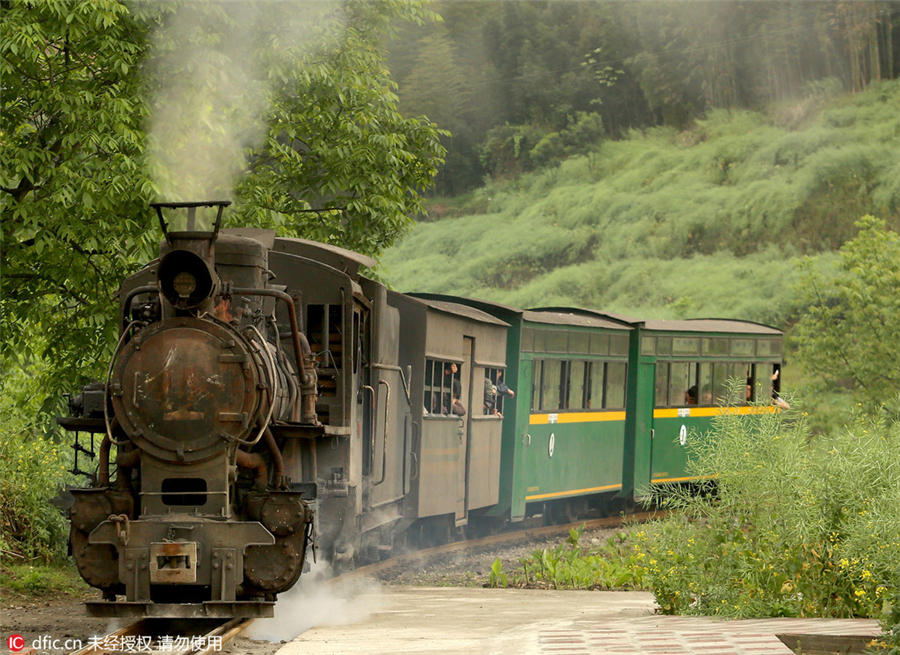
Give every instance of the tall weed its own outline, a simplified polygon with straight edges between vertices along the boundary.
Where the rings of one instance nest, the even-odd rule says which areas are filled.
[[[582,546],[580,542],[584,529],[584,525],[571,531],[568,539],[555,547],[536,550],[529,556],[520,560],[521,571],[514,574],[514,578],[521,586],[536,587],[550,587],[558,589],[639,589],[643,587],[643,568],[639,565],[643,555],[633,552],[624,533],[618,533],[599,546]]]

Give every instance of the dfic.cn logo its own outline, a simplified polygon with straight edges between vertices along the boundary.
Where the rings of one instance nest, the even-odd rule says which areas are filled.
[[[9,636],[7,642],[9,650],[13,652],[19,652],[24,648],[25,644],[25,640],[23,636],[16,634],[12,634],[14,635]]]

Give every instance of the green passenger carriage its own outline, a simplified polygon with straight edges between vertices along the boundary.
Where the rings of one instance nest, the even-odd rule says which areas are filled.
[[[616,511],[648,493],[652,485],[691,482],[687,467],[688,440],[711,429],[712,419],[726,402],[731,412],[752,413],[775,410],[771,402],[780,389],[782,331],[768,326],[738,320],[643,320],[612,313],[556,307],[525,310],[479,300],[434,294],[413,294],[419,297],[467,304],[507,323],[506,379],[517,395],[503,406],[502,440],[499,501],[485,513],[517,521],[540,512],[551,519],[598,506],[603,512]]]
[[[691,482],[686,459],[688,440],[710,430],[713,418],[727,405],[728,411],[746,414],[774,410],[773,400],[779,398],[783,332],[754,322],[721,319],[669,320],[642,320],[615,314],[581,310],[565,310],[620,322],[632,328],[629,352],[629,370],[625,448],[623,462],[622,495],[629,498],[644,496],[654,484]]]

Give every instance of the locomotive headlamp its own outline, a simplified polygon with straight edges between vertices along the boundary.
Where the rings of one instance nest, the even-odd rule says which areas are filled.
[[[231,204],[228,200],[178,203],[155,203],[151,205],[157,212],[166,241],[161,245],[158,278],[161,293],[177,311],[210,309],[203,304],[212,300],[218,288],[219,280],[214,268],[215,256],[214,251],[224,208]]]
[[[173,281],[173,286],[174,290],[178,295],[180,299],[189,298],[192,292],[194,292],[197,286],[196,279],[189,272],[183,271],[176,275]]]
[[[172,305],[178,309],[192,309],[198,306],[213,295],[217,286],[217,277],[214,271],[202,257],[189,250],[180,249],[168,251],[159,262],[158,276],[161,292]]]

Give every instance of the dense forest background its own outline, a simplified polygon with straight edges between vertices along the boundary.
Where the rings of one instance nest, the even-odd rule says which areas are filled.
[[[444,139],[449,152],[438,179],[437,194],[457,195],[480,185],[485,176],[509,176],[554,162],[568,154],[588,152],[604,139],[619,139],[633,130],[662,125],[683,129],[713,109],[761,109],[835,85],[850,93],[862,91],[875,81],[895,78],[900,68],[900,2],[847,1],[807,2],[589,2],[566,0],[441,0],[430,6],[444,20],[405,27],[392,43],[389,64],[400,89],[401,109],[405,115],[426,115],[451,133]]]
[[[833,271],[837,250],[857,233],[856,221],[867,214],[900,226],[900,2],[770,2],[610,3],[556,1],[534,2],[446,2],[433,5],[445,20],[411,29],[392,48],[402,110],[427,115],[452,133],[444,139],[449,151],[426,219],[382,257],[386,278],[399,290],[423,290],[478,297],[519,306],[574,305],[660,318],[715,316],[742,318],[788,327],[808,309],[796,286],[808,273]]]

